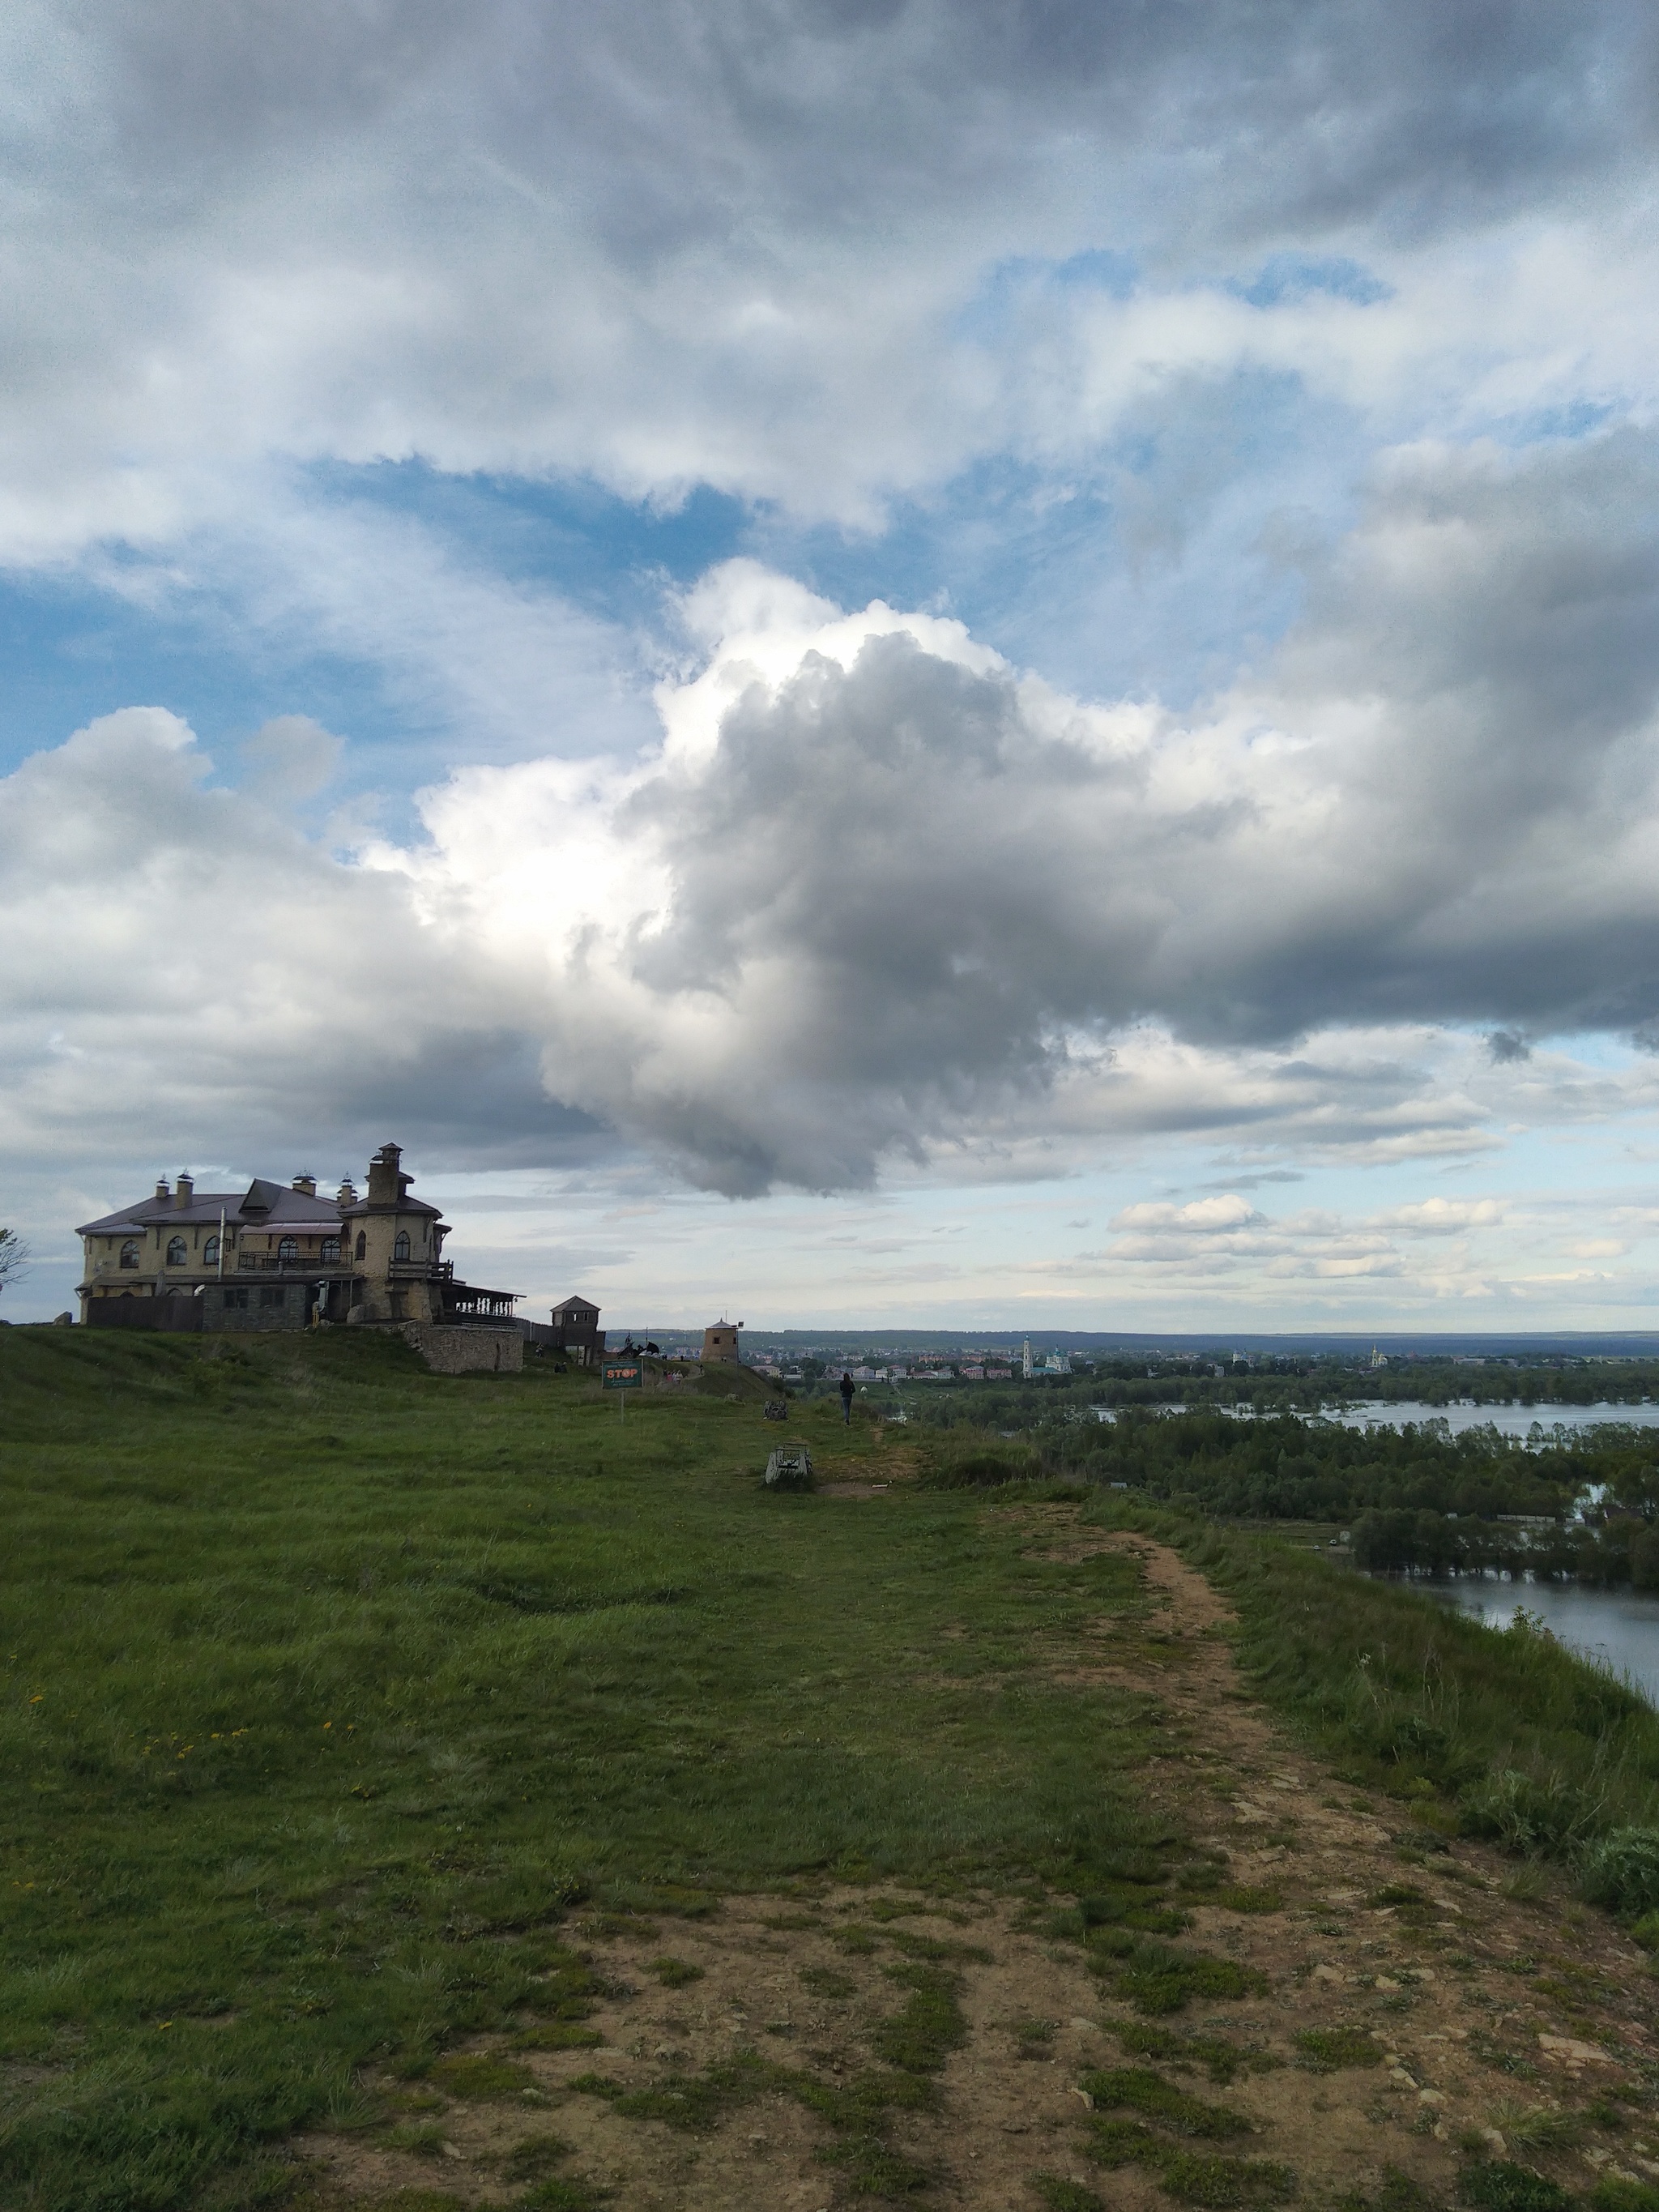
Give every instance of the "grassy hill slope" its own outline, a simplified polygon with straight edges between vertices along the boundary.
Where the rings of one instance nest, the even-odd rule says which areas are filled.
[[[1628,1944],[1536,1873],[1574,1951],[1504,2045],[1480,2022],[1518,2019],[1502,1977],[1535,1943],[1485,1844],[1447,1845],[1462,1825],[1571,1865],[1582,1840],[1655,1815],[1659,1721],[1641,1700],[1528,1631],[1499,1636],[1278,1545],[1079,1489],[994,1486],[1031,1462],[967,1434],[892,1435],[826,1402],[768,1425],[759,1399],[680,1388],[608,1399],[583,1375],[432,1377],[399,1340],[355,1332],[235,1340],[0,1329],[0,2205],[28,2212],[250,2212],[312,2187],[291,2147],[362,2141],[367,2162],[445,2157],[417,2105],[467,2138],[466,2193],[367,2182],[349,2201],[413,2212],[506,2203],[566,2212],[600,2201],[556,2176],[517,2188],[465,2099],[517,2095],[528,2051],[611,2167],[629,2126],[663,2136],[658,2175],[684,2174],[669,2138],[763,2096],[831,2135],[778,2177],[840,2162],[842,2193],[949,2185],[965,2208],[1099,2203],[1075,2178],[1048,2185],[1020,2144],[1032,2109],[1065,2156],[1139,2165],[1182,2203],[1277,2202],[1294,2160],[1355,2212],[1378,2185],[1362,2088],[1346,2136],[1271,2072],[1306,2060],[1305,2033],[1399,2040],[1429,1988],[1451,2034],[1468,2044],[1440,2104],[1480,2119],[1480,2068],[1536,2079],[1535,2028],[1619,2050],[1632,2096],[1650,2096],[1659,2045]],[[665,1917],[734,1993],[764,1983],[791,1942],[813,2003],[863,2006],[861,2074],[809,2049],[787,2063],[735,2042],[698,2071],[648,2075],[673,2011],[568,1948],[559,1924],[580,1899],[590,1939],[653,1959]],[[1066,2039],[1261,2073],[1254,2119],[1212,2113],[1204,2127],[1269,2135],[1267,2163],[1179,2148],[1192,2097],[1146,2069],[1040,2074]],[[1250,1993],[1254,2041],[1183,2043],[1136,2016]],[[1613,2157],[1624,2121],[1589,2087],[1549,2141],[1560,2173],[1581,2141]],[[817,1495],[769,1496],[758,1481],[770,1445],[805,1431],[826,1484]],[[1393,2154],[1443,2188],[1455,2130],[1398,2122]],[[1337,1768],[1297,1771],[1233,1666],[1236,1649],[1255,1689]],[[1182,1547],[1238,1608],[1235,1626],[1196,1574],[1174,1613],[1172,1549],[1151,1583],[1152,1538]],[[1142,2100],[1075,2153],[1076,2087]],[[716,2177],[696,2199],[653,2178],[618,2205],[754,2202]],[[611,2069],[576,2079],[602,1997]],[[898,2112],[912,2114],[922,2163],[893,2150]],[[1571,2198],[1547,2177],[1531,2212],[1565,2212]],[[1350,1958],[1311,1983],[1311,1942]],[[1659,2212],[1656,2203],[1595,2197],[1594,2212]],[[918,1909],[940,1914],[933,1933],[891,1929]],[[1219,1953],[1166,1943],[1192,1927]]]
[[[10,2063],[0,2171],[39,2208],[172,2207],[211,2180],[215,2203],[258,2201],[262,2146],[352,2106],[356,2070],[374,2057],[417,2064],[457,2034],[500,2018],[523,1992],[524,1961],[503,1939],[584,1892],[696,1907],[701,1891],[781,1881],[807,1869],[1085,1880],[1136,1830],[1119,1778],[1142,1751],[1136,1701],[1110,1708],[1023,1671],[1031,1639],[1084,1609],[1139,1603],[1127,1565],[1040,1563],[990,1536],[955,1497],[908,1493],[860,1510],[757,1488],[773,1429],[756,1406],[663,1392],[618,1407],[582,1377],[433,1378],[399,1343],[362,1336],[174,1340],[21,1328],[0,1333],[4,1530],[0,1759],[12,1782],[0,1820],[0,1893],[7,1905],[0,2056]],[[830,1408],[802,1417],[822,1451],[863,1464],[895,1449]],[[979,1630],[971,1653],[954,1654],[943,1631],[968,1614]]]

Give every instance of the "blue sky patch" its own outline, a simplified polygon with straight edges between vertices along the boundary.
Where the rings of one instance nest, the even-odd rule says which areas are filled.
[[[1362,307],[1375,305],[1395,297],[1394,288],[1346,257],[1319,258],[1288,252],[1271,255],[1250,281],[1231,280],[1226,287],[1253,306],[1266,309],[1293,303],[1321,293]]]

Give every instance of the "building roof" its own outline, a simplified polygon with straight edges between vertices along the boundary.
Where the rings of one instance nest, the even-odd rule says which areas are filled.
[[[576,1312],[598,1314],[599,1309],[592,1301],[573,1296],[551,1307],[551,1313],[555,1316]]]
[[[391,1203],[374,1202],[364,1195],[351,1205],[334,1209],[341,1219],[389,1213],[424,1215],[434,1219],[441,1219],[441,1209],[434,1205],[415,1200],[405,1193]]]
[[[176,1193],[162,1198],[153,1194],[144,1200],[79,1227],[77,1235],[112,1234],[155,1226],[218,1225],[222,1209],[228,1224],[257,1232],[268,1229],[286,1233],[338,1234],[343,1210],[336,1200],[257,1177],[246,1190],[228,1192],[193,1191],[187,1203],[179,1205]]]

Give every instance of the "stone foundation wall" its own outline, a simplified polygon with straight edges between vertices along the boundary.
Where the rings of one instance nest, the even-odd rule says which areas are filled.
[[[119,1296],[86,1299],[82,1318],[92,1327],[176,1332],[195,1332],[203,1328],[203,1303],[192,1297]]]
[[[521,1372],[524,1357],[524,1340],[515,1327],[445,1326],[412,1322],[402,1324],[398,1332],[419,1352],[427,1367],[434,1372],[451,1375],[477,1371]]]
[[[309,1326],[313,1287],[301,1281],[276,1284],[228,1281],[209,1285],[198,1304],[203,1310],[202,1327],[212,1333],[258,1333],[304,1330]]]

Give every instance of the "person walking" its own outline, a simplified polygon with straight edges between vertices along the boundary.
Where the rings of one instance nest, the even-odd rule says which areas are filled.
[[[843,1425],[850,1425],[850,1414],[854,1392],[854,1386],[849,1371],[843,1371],[839,1388],[843,1411]]]

